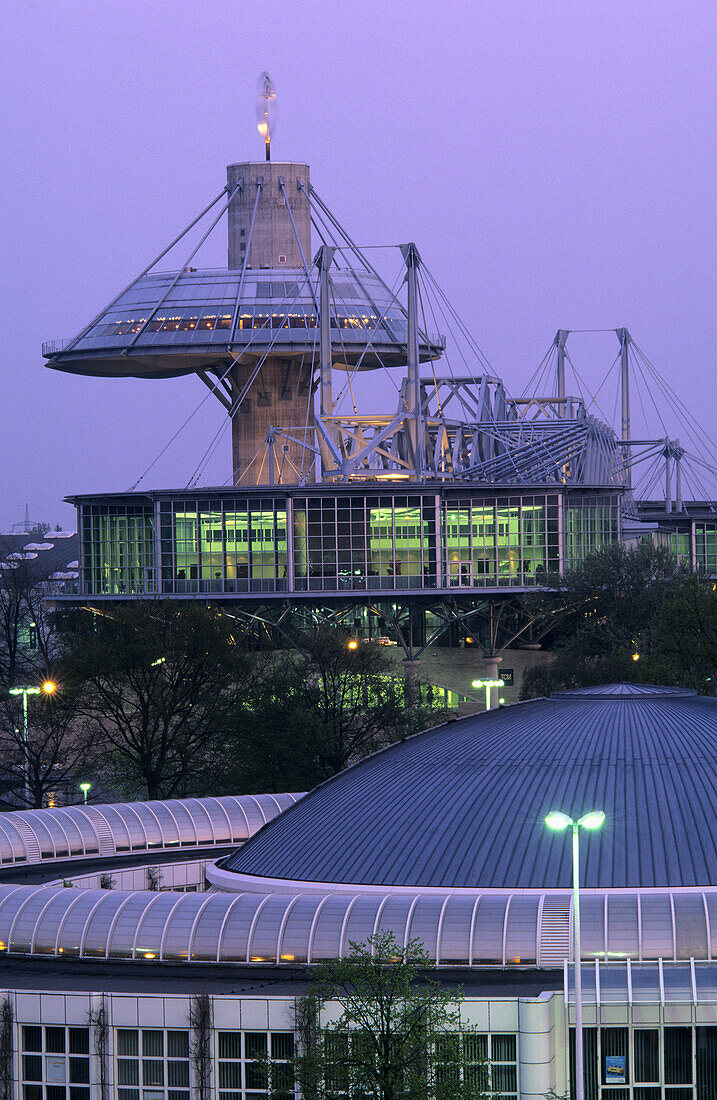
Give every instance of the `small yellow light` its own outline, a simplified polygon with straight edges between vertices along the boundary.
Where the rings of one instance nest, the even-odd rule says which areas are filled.
[[[57,686],[55,682],[51,680],[45,680],[42,685],[42,689],[45,694],[53,694],[57,690]]]
[[[639,653],[633,653],[632,656],[632,660],[636,662],[640,660],[640,656]]]
[[[351,650],[355,650],[358,648],[358,644],[357,640],[353,639],[351,639],[348,643],[348,649]]]
[[[145,952],[144,955],[145,959],[152,959],[156,958],[156,954],[151,952]]]
[[[295,961],[295,956],[291,954],[282,954],[279,958],[283,961]]]

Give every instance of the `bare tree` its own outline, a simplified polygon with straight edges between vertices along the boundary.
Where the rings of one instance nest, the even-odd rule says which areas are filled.
[[[15,541],[0,538],[0,682],[5,689],[15,684],[24,671],[27,663],[22,644],[22,631],[28,620],[28,604],[31,592],[36,583],[34,571],[31,567],[32,560],[19,550]]]
[[[190,1052],[194,1071],[198,1100],[209,1100],[211,1092],[212,1047],[213,1011],[211,997],[206,992],[192,995],[190,1003],[189,1024],[192,1031],[192,1039],[190,1045]]]
[[[233,788],[247,791],[300,790],[310,788],[363,757],[439,720],[437,710],[421,701],[420,686],[396,675],[396,665],[379,645],[356,641],[339,628],[321,627],[312,632],[286,638],[297,647],[263,663],[263,672],[240,697],[231,739],[226,747],[234,758]]]
[[[109,1053],[110,1028],[104,994],[102,994],[98,1007],[89,1011],[88,1022],[92,1031],[94,1053],[97,1060],[99,1075],[98,1083],[100,1100],[107,1100],[109,1091],[108,1057]]]
[[[228,734],[233,702],[250,672],[250,661],[234,642],[231,620],[203,606],[166,603],[119,608],[104,616],[78,618],[75,631],[64,634],[63,672],[76,691],[78,712],[84,716],[118,785],[128,794],[142,794],[150,798],[181,796],[217,784],[223,763],[221,746]]]
[[[10,536],[0,536],[0,691],[24,681],[31,682],[37,679],[51,667],[56,638],[54,613],[48,611],[46,604],[46,588],[53,569],[36,553],[23,548],[31,535],[19,540]]]
[[[39,808],[47,804],[48,796],[52,793],[65,790],[69,785],[91,773],[97,757],[94,741],[85,724],[77,717],[72,698],[66,698],[62,692],[52,696],[42,694],[30,696],[28,702],[27,740],[25,734],[22,696],[10,695],[0,696],[0,753],[6,773],[16,778],[15,795],[21,805],[31,808]]]

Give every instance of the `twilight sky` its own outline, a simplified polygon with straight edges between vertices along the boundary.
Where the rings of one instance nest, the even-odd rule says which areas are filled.
[[[70,337],[119,291],[222,188],[227,162],[262,157],[253,114],[259,71],[269,69],[279,94],[279,128],[272,147],[275,160],[308,160],[316,188],[360,243],[416,241],[426,262],[512,393],[519,393],[560,328],[626,327],[713,437],[717,433],[715,234],[717,8],[712,0],[552,0],[399,0],[393,4],[352,0],[53,0],[0,0],[5,58],[0,70],[4,152],[0,178],[4,360],[2,369],[0,531],[21,519],[27,501],[33,518],[74,525],[74,511],[61,500],[68,493],[126,489],[135,481],[206,392],[198,379],[151,381],[86,379],[45,369],[41,341]],[[142,484],[183,486],[223,417],[210,400]],[[571,353],[594,389],[618,350],[615,336],[574,336]],[[223,484],[230,469],[228,432],[204,481]],[[225,263],[223,230],[203,266]]]

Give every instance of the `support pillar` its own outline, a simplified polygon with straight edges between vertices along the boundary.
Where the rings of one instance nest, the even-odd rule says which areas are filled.
[[[419,695],[418,670],[420,664],[420,660],[415,658],[407,658],[402,660],[404,671],[404,702],[407,709],[416,705],[420,702]]]
[[[333,415],[334,409],[332,391],[332,354],[330,300],[330,270],[336,249],[323,245],[319,250],[315,260],[320,276],[319,299],[320,376],[320,415],[323,425]],[[335,462],[326,441],[322,439],[320,444],[321,452],[321,467],[322,481],[327,475],[329,470],[335,467]]]
[[[554,343],[557,349],[556,376],[556,383],[557,397],[564,400],[566,396],[565,365],[566,357],[566,344],[569,333],[569,330],[558,330]]]
[[[417,278],[420,256],[414,243],[401,246],[401,251],[407,266],[408,310],[407,351],[407,382],[409,425],[409,435],[413,452],[415,475],[416,480],[423,480],[423,444],[418,327],[418,297]]]
[[[620,355],[621,373],[621,437],[622,441],[628,441],[631,435],[629,381],[629,347],[631,340],[630,334],[626,328],[616,329],[621,349]],[[632,477],[631,466],[626,467],[626,488],[632,489]]]

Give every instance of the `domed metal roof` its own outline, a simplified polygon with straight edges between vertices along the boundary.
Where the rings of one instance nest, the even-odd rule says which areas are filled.
[[[707,886],[717,884],[717,700],[672,688],[614,685],[551,697],[466,718],[431,729],[366,759],[321,785],[269,824],[222,864],[224,870],[269,881],[355,884],[458,889],[567,889],[571,883],[571,846],[567,835],[546,829],[543,817],[556,808],[576,817],[596,808],[606,812],[606,824],[597,833],[582,832],[583,885],[590,888]]]

